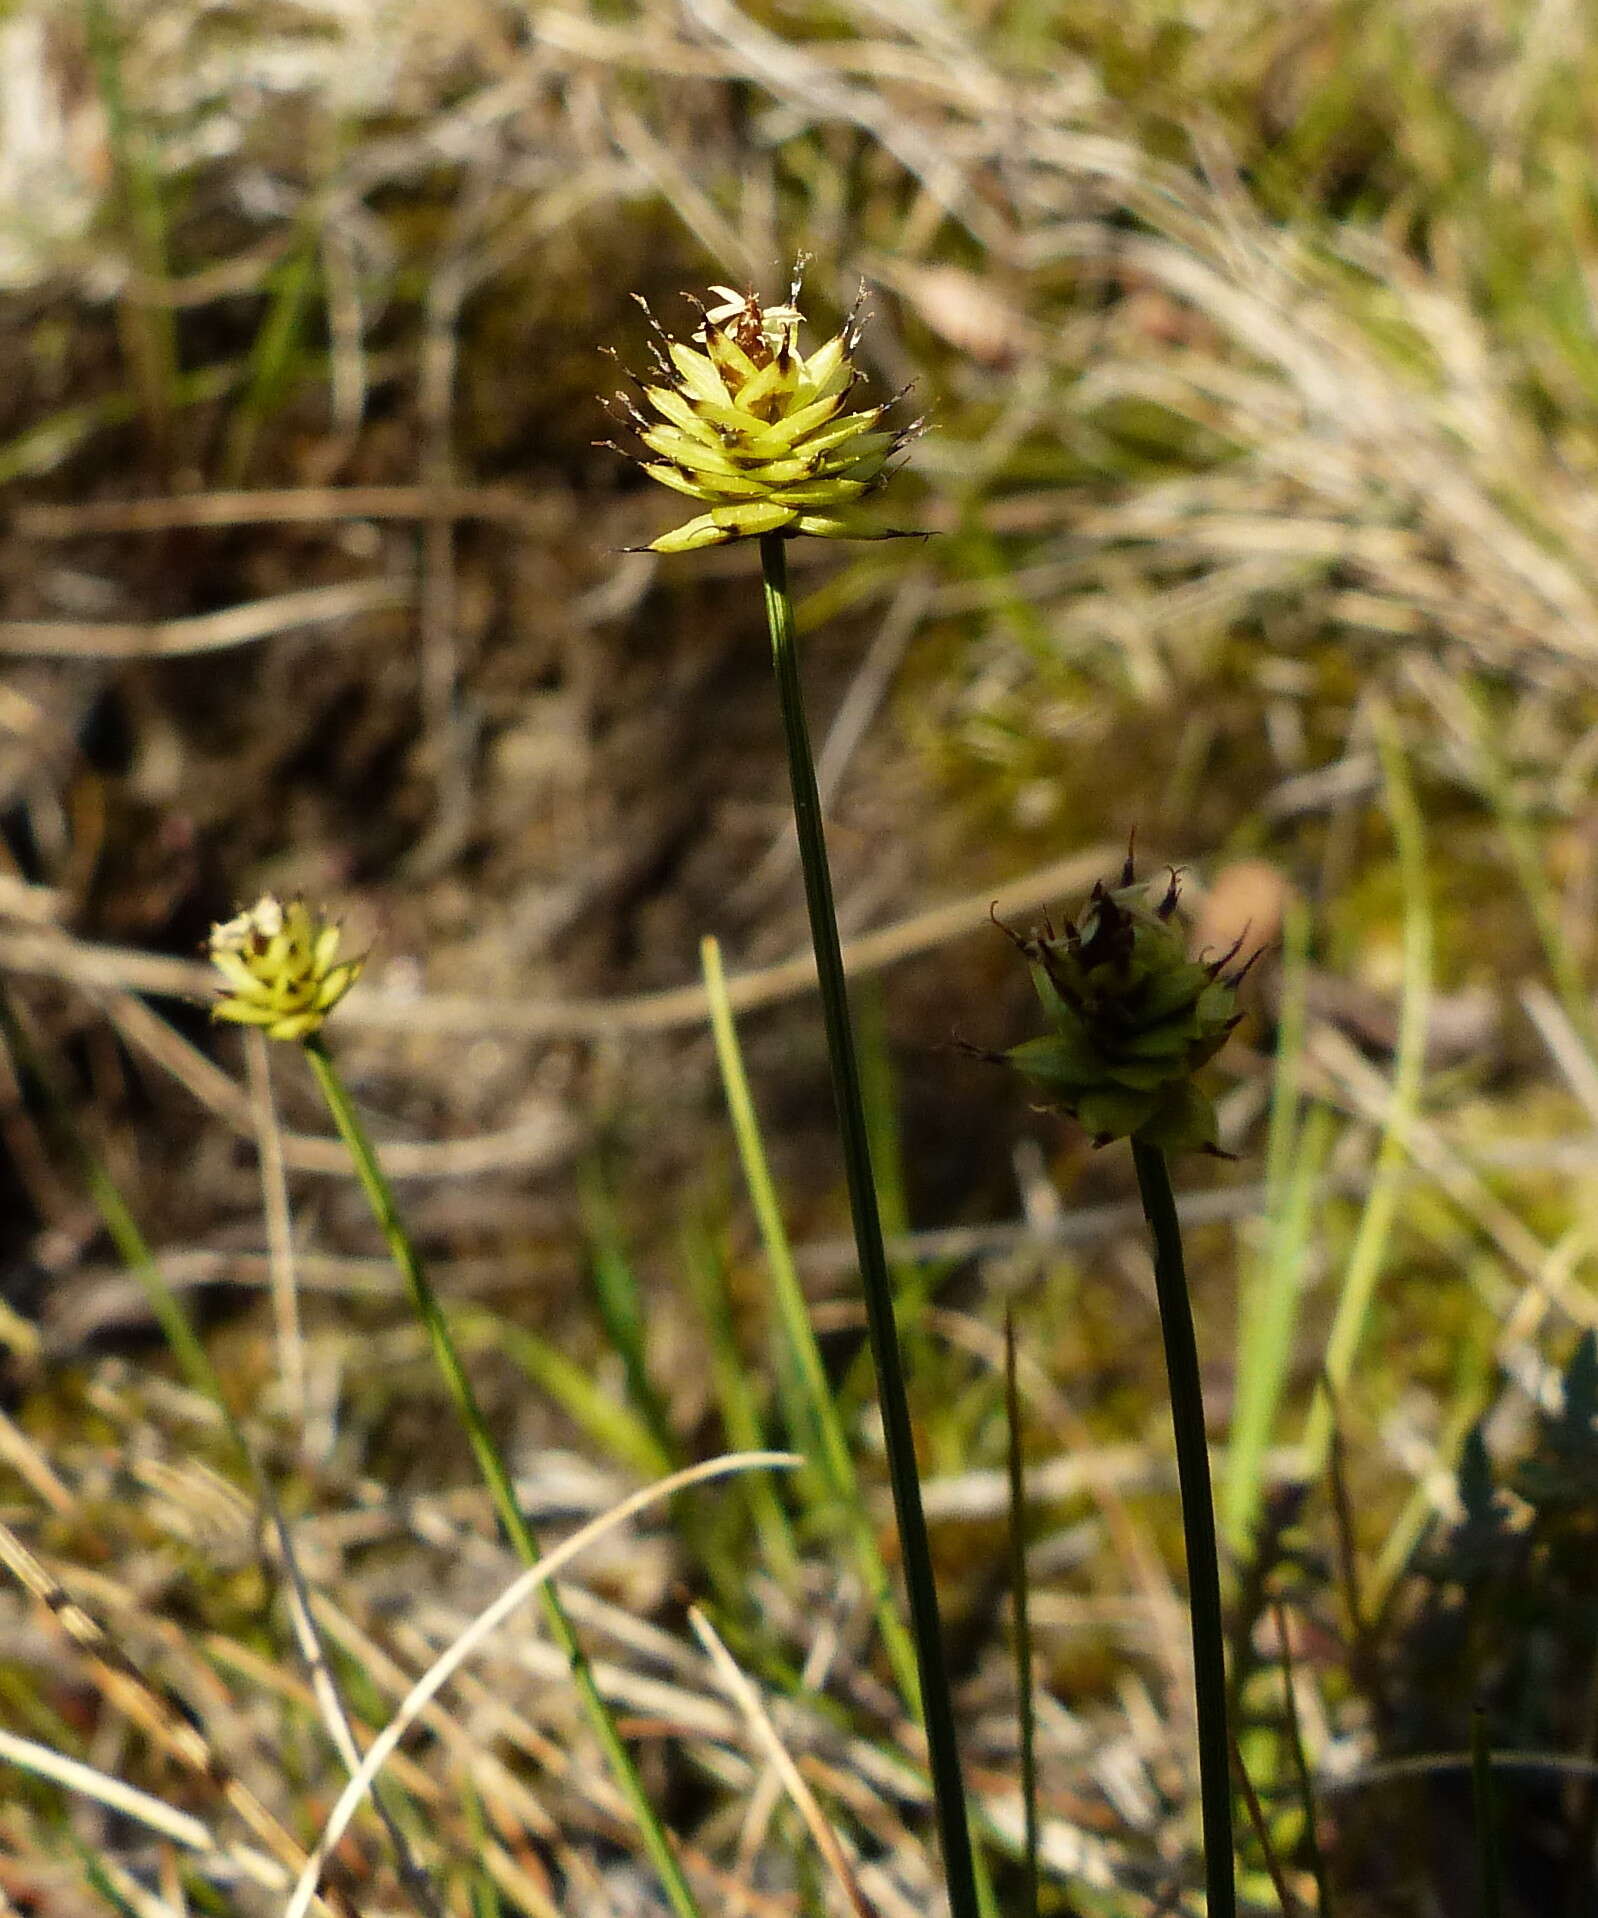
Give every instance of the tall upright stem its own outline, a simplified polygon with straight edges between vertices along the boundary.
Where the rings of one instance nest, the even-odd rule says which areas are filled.
[[[1217,1541],[1198,1353],[1175,1203],[1163,1150],[1133,1138],[1131,1142],[1142,1204],[1154,1242],[1156,1290],[1163,1337],[1176,1446],[1194,1655],[1201,1803],[1208,1918],[1235,1918],[1236,1904],[1232,1801],[1223,1626]]]
[[[783,538],[774,534],[761,539],[765,601],[790,772],[793,805],[853,1222],[908,1596],[937,1821],[952,1918],[975,1918],[980,1907],[930,1546],[921,1496],[893,1299],[872,1170],[860,1076],[853,1040],[820,802],[805,715]]]

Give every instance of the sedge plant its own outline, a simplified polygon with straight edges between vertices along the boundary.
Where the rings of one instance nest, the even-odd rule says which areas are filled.
[[[1215,1108],[1194,1075],[1221,1047],[1238,1020],[1236,989],[1245,968],[1230,970],[1236,949],[1212,961],[1190,959],[1177,915],[1177,877],[1152,901],[1128,857],[1116,887],[1098,884],[1078,921],[1010,937],[1026,960],[1051,1029],[1002,1055],[1054,1106],[1078,1121],[1100,1146],[1123,1138],[1130,1142],[1141,1201],[1153,1242],[1155,1278],[1175,1436],[1194,1657],[1202,1827],[1209,1918],[1236,1918],[1236,1890],[1224,1634],[1216,1530],[1198,1352],[1167,1154],[1180,1150],[1218,1150]]]
[[[917,429],[888,422],[892,401],[858,404],[859,306],[839,331],[806,355],[801,349],[797,278],[784,304],[765,306],[757,295],[716,286],[691,340],[671,339],[651,318],[656,372],[618,405],[646,449],[640,462],[649,476],[704,509],[651,543],[653,551],[674,555],[748,539],[759,542],[765,607],[843,1157],[900,1544],[945,1881],[953,1918],[979,1918],[978,1876],[968,1817],[930,1543],[922,1501],[892,1287],[873,1171],[862,1078],[852,1029],[820,801],[804,703],[786,551],[790,538],[865,539],[896,537],[862,505],[891,475],[891,462]]]
[[[526,1567],[539,1565],[541,1550],[518,1502],[510,1470],[482,1412],[445,1313],[399,1211],[378,1155],[322,1037],[323,1022],[360,976],[362,959],[340,959],[341,929],[296,899],[285,903],[268,894],[236,918],[213,928],[209,953],[229,988],[212,1006],[214,1017],[263,1031],[268,1038],[301,1045],[427,1337],[505,1534]],[[587,1717],[626,1800],[675,1918],[700,1918],[698,1905],[554,1585],[545,1580],[539,1590],[549,1630],[567,1663]]]

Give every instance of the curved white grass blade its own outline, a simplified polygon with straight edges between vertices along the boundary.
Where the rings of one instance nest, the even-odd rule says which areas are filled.
[[[322,1866],[342,1837],[377,1774],[416,1719],[449,1680],[515,1610],[590,1545],[644,1509],[698,1483],[745,1470],[795,1467],[804,1461],[796,1454],[781,1452],[752,1452],[726,1455],[683,1470],[638,1491],[578,1531],[521,1574],[447,1649],[408,1693],[341,1794],[296,1885],[283,1918],[305,1918],[316,1896]]]

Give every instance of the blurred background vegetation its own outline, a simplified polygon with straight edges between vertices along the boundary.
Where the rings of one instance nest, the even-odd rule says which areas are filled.
[[[1597,1068],[1590,982],[1598,870],[1598,16],[1577,0],[1134,0],[1134,4],[499,0],[23,0],[0,19],[0,655],[0,959],[20,1014],[271,1451],[370,1723],[503,1572],[353,1183],[296,1058],[276,1061],[304,1340],[291,1393],[273,1332],[257,1143],[263,1104],[236,1035],[209,1028],[195,951],[209,924],[269,887],[326,902],[373,959],[331,1034],[543,1512],[556,1525],[729,1438],[704,1303],[766,1402],[763,1256],[738,1179],[697,980],[700,935],[722,941],[788,1223],[845,1393],[860,1339],[818,1020],[802,967],[803,915],[751,552],[639,554],[674,507],[611,450],[603,398],[645,350],[637,292],[673,327],[711,283],[781,293],[798,254],[817,338],[867,289],[871,377],[925,419],[895,501],[926,542],[794,550],[844,928],[865,942],[859,975],[889,1216],[916,1322],[914,1387],[977,1785],[1003,1833],[1017,1829],[996,1325],[1012,1299],[1027,1357],[1050,1909],[1154,1912],[1193,1840],[1172,1489],[1153,1297],[1122,1154],[1097,1154],[952,1042],[1005,1046],[1032,1031],[1027,980],[985,913],[1068,909],[1136,834],[1144,866],[1183,865],[1199,944],[1265,944],[1248,1026],[1221,1065],[1227,1162],[1186,1165],[1198,1312],[1235,1574],[1245,1746],[1308,1910],[1314,1860],[1281,1713],[1281,1614],[1342,1912],[1472,1911],[1460,1753],[1476,1697],[1528,1762],[1501,1781],[1511,1909],[1590,1912],[1598,1814],[1591,1410],[1577,1337],[1595,1318]],[[15,1071],[3,1105],[4,1517],[120,1635],[302,1839],[334,1781],[221,1439],[169,1377],[142,1301]],[[805,1868],[680,1613],[708,1588],[732,1619],[745,1507],[712,1491],[582,1571],[581,1613],[670,1814],[727,1911],[795,1911]],[[652,1911],[554,1665],[518,1646],[410,1763],[442,1859],[485,1858],[509,1909]],[[864,1601],[822,1539],[796,1587],[749,1568],[741,1650],[777,1689],[815,1688],[788,1722],[884,1913],[925,1908],[935,1872]],[[240,1908],[263,1893],[21,1773],[0,1800],[0,1895],[21,1910]],[[225,1822],[203,1780],[168,1776],[20,1595],[6,1598],[0,1718]],[[397,1904],[379,1832],[345,1861],[366,1910]]]

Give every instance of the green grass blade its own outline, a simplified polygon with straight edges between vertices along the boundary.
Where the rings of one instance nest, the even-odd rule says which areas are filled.
[[[1559,1001],[1590,1056],[1598,1059],[1598,1026],[1582,968],[1564,928],[1558,900],[1547,873],[1535,826],[1494,740],[1489,720],[1467,682],[1460,687],[1481,772],[1483,789],[1527,905]]]
[[[102,1899],[108,1907],[122,1918],[147,1918],[147,1914],[129,1903],[111,1877],[108,1867],[111,1861],[99,1858],[69,1820],[61,1828],[66,1841],[77,1857],[86,1882],[93,1893]]]
[[[119,311],[122,334],[136,392],[157,450],[166,449],[175,406],[178,359],[175,314],[158,293],[168,279],[166,225],[160,179],[147,140],[128,101],[123,81],[121,30],[108,0],[84,0],[85,37],[104,113],[116,193],[129,235],[131,260],[140,283],[124,292]]]
[[[589,1262],[596,1304],[606,1336],[621,1361],[632,1405],[670,1467],[681,1463],[681,1451],[664,1405],[648,1371],[646,1319],[642,1294],[625,1242],[615,1203],[598,1167],[591,1164],[581,1180],[582,1209],[589,1240]]]
[[[139,403],[125,393],[116,393],[60,409],[0,445],[0,485],[53,470],[69,458],[99,430],[125,425],[139,416]],[[241,376],[244,363],[229,359],[179,375],[174,383],[174,401],[177,408],[206,405],[230,392]]]
[[[702,964],[719,1067],[738,1152],[765,1253],[779,1323],[790,1363],[802,1382],[805,1418],[820,1447],[818,1462],[826,1484],[848,1527],[859,1571],[872,1600],[884,1646],[902,1694],[909,1703],[919,1695],[914,1649],[896,1606],[887,1570],[876,1544],[873,1527],[813,1327],[782,1217],[743,1063],[717,941],[707,938],[701,944]]]
[[[503,1906],[491,1872],[475,1865],[469,1869],[466,1886],[472,1918],[503,1918]],[[468,1829],[474,1841],[474,1855],[480,1858],[486,1854],[491,1835],[487,1818],[480,1795],[469,1774],[463,1771],[460,1782]]]
[[[881,982],[867,981],[859,993],[858,1040],[861,1086],[867,1135],[884,1233],[890,1241],[909,1237],[911,1229],[897,1082],[887,1036]],[[921,1260],[892,1265],[897,1317],[908,1366],[919,1367],[928,1354],[921,1328],[924,1312],[950,1269],[949,1261]],[[835,1393],[846,1424],[852,1422],[872,1396],[872,1356],[868,1345],[862,1348]]]
[[[868,980],[857,994],[857,1034],[864,1113],[884,1233],[889,1239],[905,1237],[911,1232],[896,1076],[889,1046],[881,980]]]
[[[1259,1506],[1264,1459],[1274,1434],[1297,1331],[1313,1195],[1331,1137],[1330,1116],[1319,1108],[1306,1124],[1301,1120],[1300,1098],[1308,957],[1308,914],[1296,903],[1287,914],[1284,930],[1283,988],[1266,1164],[1266,1234],[1262,1251],[1240,1292],[1233,1416],[1221,1494],[1221,1527],[1233,1554],[1245,1554]]]
[[[1246,1766],[1238,1742],[1234,1739],[1231,1745],[1231,1754],[1238,1787],[1249,1823],[1261,1852],[1282,1918],[1302,1918],[1300,1907],[1288,1884],[1281,1858],[1262,1805]]]
[[[143,1234],[115,1182],[85,1136],[53,1074],[32,1043],[5,988],[0,985],[0,1028],[21,1084],[36,1088],[48,1131],[65,1157],[72,1161],[123,1266],[139,1284],[159,1328],[191,1389],[217,1406],[233,1443],[247,1462],[253,1456],[221,1382],[179,1298],[166,1281]]]
[[[1373,1627],[1399,1592],[1401,1580],[1417,1548],[1437,1518],[1437,1501],[1427,1472],[1414,1487],[1364,1581],[1364,1597],[1368,1621]],[[1493,1402],[1495,1385],[1490,1358],[1462,1344],[1445,1429],[1436,1445],[1435,1470],[1455,1472],[1468,1434]]]
[[[1371,1185],[1347,1263],[1325,1355],[1325,1375],[1330,1389],[1316,1392],[1302,1441],[1304,1471],[1313,1479],[1322,1469],[1330,1436],[1333,1399],[1341,1402],[1364,1334],[1396,1217],[1407,1160],[1406,1139],[1419,1107],[1424,1075],[1424,1057],[1432,991],[1433,932],[1424,824],[1391,718],[1379,711],[1376,732],[1385,783],[1386,806],[1396,845],[1404,897],[1403,974],[1392,1090]]]
[[[1281,1660],[1284,1703],[1289,1749],[1301,1803],[1306,1845],[1317,1892],[1317,1918],[1335,1918],[1325,1855],[1321,1844],[1317,1802],[1298,1709],[1292,1648],[1285,1609],[1278,1601],[1273,1608]]]
[[[308,1600],[280,1502],[257,1457],[182,1302],[165,1279],[143,1233],[110,1173],[93,1149],[47,1065],[34,1048],[4,987],[0,984],[0,1032],[11,1055],[19,1085],[38,1088],[48,1129],[65,1156],[73,1161],[125,1269],[137,1281],[190,1389],[216,1406],[229,1439],[278,1536],[283,1561],[298,1600],[308,1610]],[[424,1907],[432,1912],[434,1905],[405,1835],[403,1820],[410,1802],[386,1785],[373,1793],[373,1805],[388,1833],[406,1882],[419,1890]],[[329,1672],[332,1703],[349,1731],[349,1712]]]
[[[280,409],[299,379],[297,363],[304,342],[306,318],[316,284],[320,235],[311,222],[272,274],[270,301],[247,358],[246,384],[230,420],[219,483],[224,487],[237,487],[246,478],[260,431]]]
[[[469,1308],[454,1315],[461,1332],[474,1349],[497,1351],[512,1362],[584,1432],[598,1448],[644,1481],[667,1474],[678,1461],[665,1452],[653,1430],[628,1406],[618,1403],[597,1383],[591,1369],[577,1362],[547,1339],[482,1308]]]
[[[682,1239],[683,1267],[704,1326],[712,1380],[728,1450],[744,1451],[765,1450],[768,1441],[754,1391],[751,1372],[738,1343],[720,1250],[705,1227],[697,1222],[685,1227]],[[798,1588],[801,1566],[788,1511],[770,1477],[753,1473],[742,1481],[752,1520],[767,1564],[790,1591]]]

